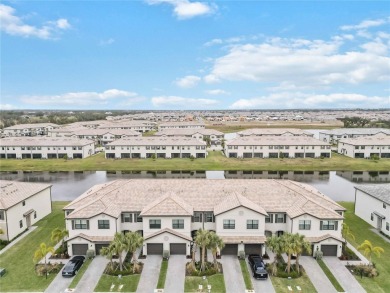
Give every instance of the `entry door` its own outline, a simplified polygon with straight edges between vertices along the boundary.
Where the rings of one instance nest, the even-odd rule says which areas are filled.
[[[382,229],[382,217],[381,219],[378,215],[377,218],[377,229],[380,230]]]
[[[27,215],[26,218],[26,222],[28,229],[31,225],[31,213]]]

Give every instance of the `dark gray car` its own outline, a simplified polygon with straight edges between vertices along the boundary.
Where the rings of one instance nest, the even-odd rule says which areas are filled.
[[[73,256],[65,266],[62,271],[62,276],[65,277],[71,277],[75,275],[81,267],[85,260],[85,257],[83,256]]]

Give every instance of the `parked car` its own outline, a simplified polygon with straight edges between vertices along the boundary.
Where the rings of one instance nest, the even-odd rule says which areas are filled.
[[[85,257],[83,256],[73,256],[65,266],[62,271],[62,276],[65,277],[71,277],[75,275],[78,271],[84,262],[85,261]]]
[[[265,264],[261,256],[256,254],[252,254],[248,256],[248,261],[253,273],[253,277],[257,279],[267,279],[268,277],[268,273],[265,267]]]

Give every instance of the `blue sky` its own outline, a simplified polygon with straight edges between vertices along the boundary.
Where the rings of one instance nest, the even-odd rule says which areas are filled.
[[[0,5],[1,37],[1,109],[149,109],[153,110],[176,109],[249,109],[326,108],[390,108],[390,76],[390,4],[385,1],[219,1],[201,2],[186,0],[147,0],[143,1],[3,1]]]

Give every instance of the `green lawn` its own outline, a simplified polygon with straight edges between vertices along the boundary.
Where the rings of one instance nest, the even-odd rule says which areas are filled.
[[[57,227],[64,228],[65,225],[64,216],[62,209],[68,202],[52,202],[53,212],[40,221],[36,224],[37,228],[11,248],[0,256],[0,262],[2,267],[6,268],[7,272],[5,276],[0,278],[0,288],[2,292],[13,291],[44,291],[55,277],[55,275],[49,275],[47,281],[44,276],[42,277],[37,276],[35,272],[35,264],[33,261],[33,256],[35,251],[39,246],[41,242],[45,242],[46,244],[55,245],[50,243],[51,233],[53,229]]]
[[[292,279],[282,278],[271,276],[270,276],[273,286],[276,292],[277,293],[281,293],[290,292],[292,291],[288,291],[288,286],[292,286],[293,292],[301,292],[310,293],[317,292],[310,280],[305,273],[300,277],[295,279]],[[300,286],[302,291],[298,291],[296,287],[296,286]]]
[[[332,273],[330,270],[323,261],[324,260],[318,260],[318,263],[330,281],[334,287],[338,292],[344,292],[344,290]]]
[[[373,245],[382,247],[385,251],[379,258],[374,255],[372,257],[372,261],[374,262],[379,273],[379,276],[375,278],[363,278],[357,277],[357,279],[367,292],[380,293],[390,292],[390,243],[385,240],[381,237],[369,229],[374,228],[354,214],[354,203],[348,202],[338,202],[347,209],[345,216],[345,222],[347,223],[355,237],[355,240],[349,238],[349,242],[355,247],[357,247],[366,239],[370,241]]]
[[[185,277],[185,286],[184,291],[187,292],[199,292],[198,289],[200,284],[204,286],[203,287],[204,292],[207,292],[207,285],[211,285],[212,287],[211,292],[215,292],[222,293],[226,292],[224,278],[223,274],[214,274],[216,275],[208,276],[206,280],[203,280],[202,277],[197,277],[189,276]]]
[[[253,286],[251,276],[248,270],[247,265],[245,260],[240,260],[240,265],[244,280],[246,289],[249,290],[253,290]]]
[[[157,285],[157,289],[163,289],[165,285],[165,282],[167,273],[168,265],[168,261],[166,260],[162,260],[162,262],[160,270],[159,277]]]
[[[97,285],[94,290],[96,292],[110,292],[110,289],[113,283],[115,285],[114,289],[111,291],[116,292],[135,292],[137,289],[141,274],[122,276],[120,280],[117,276],[113,276],[105,275],[106,274],[102,275]],[[123,285],[122,289],[123,290],[119,291],[119,286]]]
[[[92,261],[92,259],[87,259],[82,266],[75,277],[73,279],[70,285],[69,284],[69,288],[75,288],[81,279],[87,269]]]
[[[84,159],[65,160],[61,159],[45,160],[23,159],[25,160],[7,159],[0,159],[0,171],[16,171],[20,170],[29,171],[92,171],[105,170],[112,171],[123,170],[121,171],[138,170],[150,171],[157,170],[271,170],[286,171],[290,170],[303,171],[334,171],[341,170],[345,171],[352,170],[379,171],[386,171],[390,170],[390,159],[381,159],[377,161],[362,159],[354,159],[332,153],[332,158],[328,159],[313,159],[309,158],[303,159],[241,159],[227,158],[219,151],[211,151],[206,159],[196,159],[192,161],[188,159],[124,159],[114,160],[105,158],[103,153]]]

